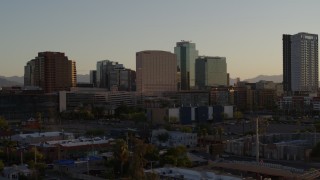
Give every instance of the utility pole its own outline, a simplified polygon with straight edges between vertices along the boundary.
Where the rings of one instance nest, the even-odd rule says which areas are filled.
[[[37,152],[36,146],[35,144],[34,149],[35,147],[34,154],[34,159],[35,165],[37,163],[36,150]]]
[[[89,156],[87,156],[87,175],[90,176],[89,163]]]
[[[20,162],[22,166],[23,164],[23,155],[22,151],[24,150],[20,149]]]
[[[20,152],[20,157],[21,165],[23,165],[23,149],[21,147]]]
[[[315,125],[313,125],[314,129],[314,146],[318,145],[317,144],[317,130]]]
[[[258,164],[259,162],[259,117],[257,117],[256,120],[256,160]]]

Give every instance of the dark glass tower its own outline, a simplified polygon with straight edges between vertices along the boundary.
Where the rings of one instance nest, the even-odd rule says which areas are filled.
[[[283,43],[283,87],[285,92],[291,92],[291,35],[284,34],[282,39]]]
[[[195,43],[192,43],[188,41],[182,41],[176,43],[176,47],[174,49],[174,53],[176,54],[177,58],[177,73],[178,81],[177,79],[178,85],[178,89],[181,90],[189,90],[195,87],[195,61],[198,56],[198,50],[197,52]]]

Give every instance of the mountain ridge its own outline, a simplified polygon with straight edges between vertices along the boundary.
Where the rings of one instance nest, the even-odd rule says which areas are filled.
[[[283,76],[281,75],[259,75],[253,78],[246,79],[243,81],[249,81],[247,82],[253,83],[257,82],[261,80],[270,81],[272,81],[276,83],[281,83],[283,80]]]
[[[0,74],[0,87],[5,86],[15,86],[13,85],[23,86],[24,82],[24,77],[22,76],[11,76],[5,77],[7,76],[1,76]],[[77,82],[84,83],[89,83],[90,81],[90,75],[88,74],[77,74]]]
[[[8,80],[4,78],[0,77],[0,89],[1,87],[10,86],[19,86],[24,85],[18,82]]]
[[[0,76],[0,87],[4,86],[23,85],[24,83],[24,77],[22,76],[12,76],[8,77],[4,76]],[[251,78],[245,79],[242,81],[246,81],[252,83],[253,83],[257,82],[261,80],[269,81],[273,81],[277,83],[281,83],[282,81],[282,75],[258,75],[258,76]],[[90,75],[88,74],[77,74],[77,82],[82,83],[89,83],[90,81]],[[230,85],[232,85],[235,83],[236,79],[230,78]]]
[[[240,78],[240,81],[246,81],[250,83],[254,83],[258,82],[262,80],[268,81],[272,81],[276,83],[281,83],[283,80],[283,75],[259,75],[255,77],[242,80]],[[230,85],[234,85],[234,84],[236,81],[236,79],[234,78],[230,78]]]

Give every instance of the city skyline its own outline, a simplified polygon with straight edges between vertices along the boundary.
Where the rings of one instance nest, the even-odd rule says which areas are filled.
[[[291,34],[302,32],[306,32],[319,35],[320,26],[314,23],[320,13],[317,9],[319,2],[315,1],[302,2],[296,1],[279,1],[257,2],[248,0],[240,2],[230,1],[226,2],[216,1],[203,1],[199,2],[187,1],[179,1],[173,2],[169,1],[153,2],[144,1],[130,2],[88,2],[84,1],[70,2],[58,1],[52,2],[30,1],[22,3],[13,1],[0,3],[0,22],[2,28],[0,50],[1,65],[0,70],[0,75],[9,76],[23,76],[23,68],[26,62],[32,59],[37,52],[48,51],[65,52],[69,58],[77,61],[77,74],[89,74],[90,70],[95,69],[96,62],[105,59],[110,59],[123,64],[128,68],[135,70],[135,52],[147,50],[160,50],[174,52],[175,43],[184,40],[190,40],[196,44],[199,55],[212,56],[221,56],[226,57],[228,65],[228,72],[232,78],[239,77],[243,79],[254,77],[258,75],[277,75],[282,74],[282,47],[281,36],[286,33]]]

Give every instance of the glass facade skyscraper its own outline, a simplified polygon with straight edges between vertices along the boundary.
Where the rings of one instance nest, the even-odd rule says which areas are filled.
[[[182,41],[176,43],[176,47],[174,49],[174,53],[176,54],[177,58],[177,71],[178,83],[177,85],[179,90],[189,90],[195,87],[195,61],[198,56],[198,50],[196,50],[196,46],[195,43],[192,43],[188,41]]]
[[[97,87],[101,88],[105,88],[109,90],[110,90],[115,87],[119,90],[122,91],[134,91],[135,89],[135,73],[134,71],[129,69],[125,69],[123,65],[122,64],[118,64],[118,62],[114,62],[109,60],[104,60],[102,61],[98,61],[97,63],[96,76],[96,81]]]
[[[206,87],[213,86],[227,86],[227,67],[226,58],[224,57],[215,57],[203,56],[197,58],[196,61],[195,71],[196,75],[196,86],[201,89]]]

